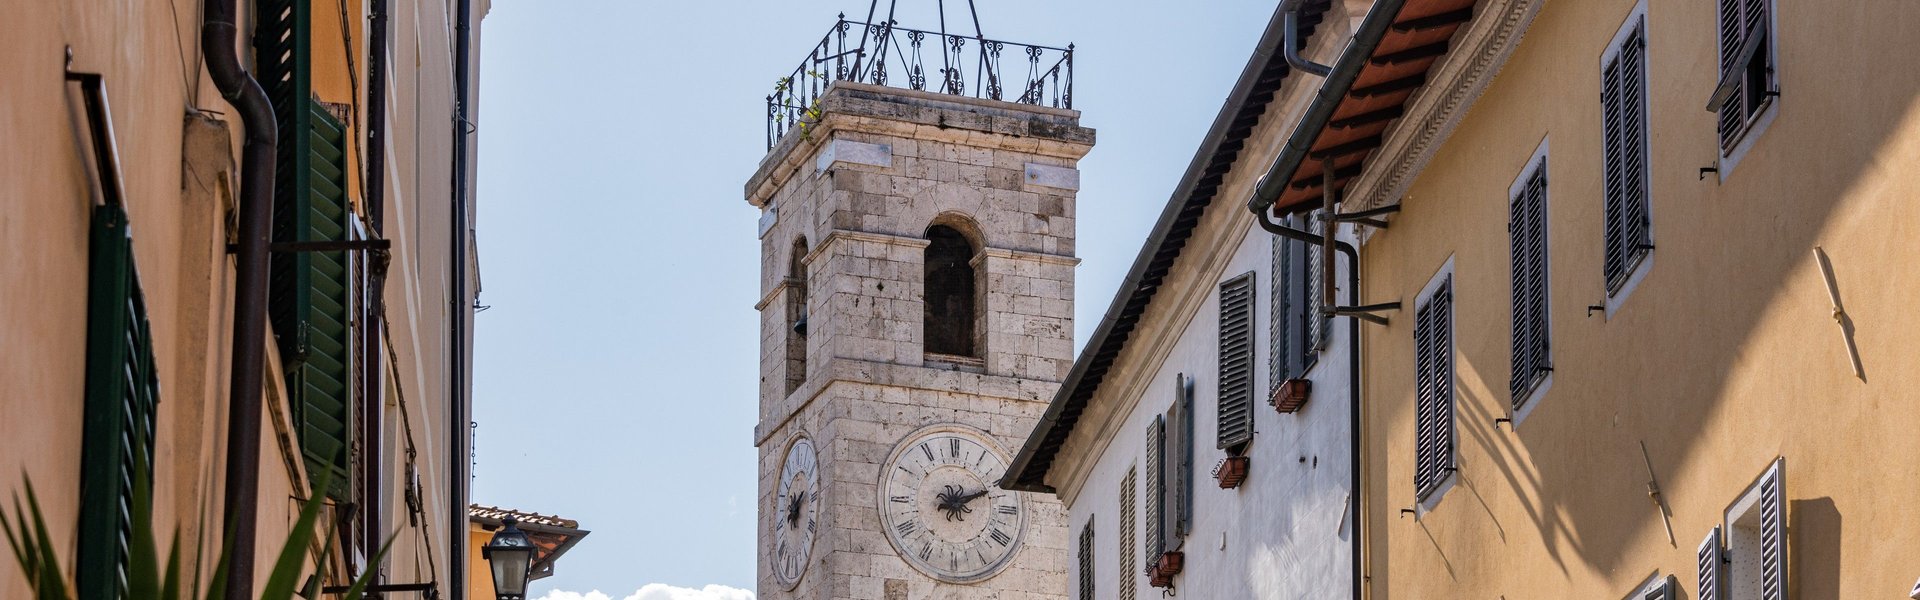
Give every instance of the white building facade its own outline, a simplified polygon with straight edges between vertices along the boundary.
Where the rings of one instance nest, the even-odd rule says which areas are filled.
[[[1321,248],[1268,233],[1246,208],[1246,200],[1286,142],[1287,132],[1320,80],[1291,70],[1281,54],[1285,23],[1278,11],[1115,298],[1044,417],[1013,462],[1003,488],[1055,492],[1067,507],[1071,540],[1070,599],[1147,598],[1170,590],[1181,598],[1340,598],[1353,590],[1350,358],[1351,317],[1319,317]],[[1347,11],[1337,3],[1300,15],[1309,55],[1332,56],[1351,33]],[[1346,257],[1335,252],[1333,286],[1338,305],[1352,305]],[[1283,223],[1317,233],[1319,225],[1302,215]],[[1352,244],[1352,225],[1341,225],[1335,237]]]

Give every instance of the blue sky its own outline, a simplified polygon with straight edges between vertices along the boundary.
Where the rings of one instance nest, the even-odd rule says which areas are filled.
[[[728,598],[707,585],[754,588],[756,451],[751,440],[757,401],[757,212],[743,200],[742,186],[764,153],[764,99],[775,79],[791,71],[841,11],[859,17],[868,5],[857,0],[809,1],[497,0],[482,26],[478,237],[483,287],[475,332],[476,502],[566,516],[593,531],[534,592],[601,590],[613,598]],[[1076,341],[1084,344],[1274,9],[1272,3],[976,0],[984,32],[990,38],[1052,45],[1077,44],[1075,104],[1100,141],[1081,165]],[[935,1],[903,0],[897,7],[901,26],[936,29]],[[965,1],[948,6],[950,30],[962,29]],[[675,595],[665,585],[709,590]]]

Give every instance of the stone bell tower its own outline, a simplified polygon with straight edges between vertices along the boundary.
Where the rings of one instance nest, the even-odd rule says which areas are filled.
[[[1017,590],[1023,597],[1066,598],[1069,538],[1063,509],[1052,497],[1000,490],[996,483],[1071,367],[1077,162],[1093,146],[1094,136],[1071,108],[1071,49],[1020,46],[955,36],[901,29],[843,21],[769,100],[769,152],[745,187],[747,201],[762,211],[758,232],[762,250],[759,420],[753,436],[759,451],[758,596],[761,600],[818,599],[996,598]],[[949,64],[987,65],[985,72],[860,62],[864,56],[918,56],[922,43],[933,52],[966,54]],[[1025,82],[1001,76],[1029,72]]]

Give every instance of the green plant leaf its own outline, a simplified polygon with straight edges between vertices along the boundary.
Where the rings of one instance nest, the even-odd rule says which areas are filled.
[[[33,578],[41,600],[68,600],[71,596],[67,591],[64,577],[60,570],[51,539],[44,522],[43,513],[37,501],[37,496],[29,479],[24,484],[33,525],[39,556],[37,560],[38,572]]]
[[[178,600],[182,598],[181,594],[179,573],[181,564],[180,557],[180,543],[178,526],[173,532],[166,564],[166,571],[164,575],[159,600]]]
[[[126,570],[128,577],[126,592],[129,598],[136,599],[156,598],[160,587],[160,565],[153,528],[151,478],[149,464],[143,445],[136,443],[134,460],[130,547],[128,551]]]
[[[354,581],[343,596],[341,600],[361,600],[367,587],[371,584],[378,569],[373,568],[368,568]],[[379,565],[397,538],[397,535],[389,537],[372,559],[368,560],[368,565]]]

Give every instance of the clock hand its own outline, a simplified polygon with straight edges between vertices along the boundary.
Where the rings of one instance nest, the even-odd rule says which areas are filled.
[[[790,527],[797,527],[799,519],[799,512],[804,500],[805,493],[795,495],[789,503],[789,513],[787,518]]]

